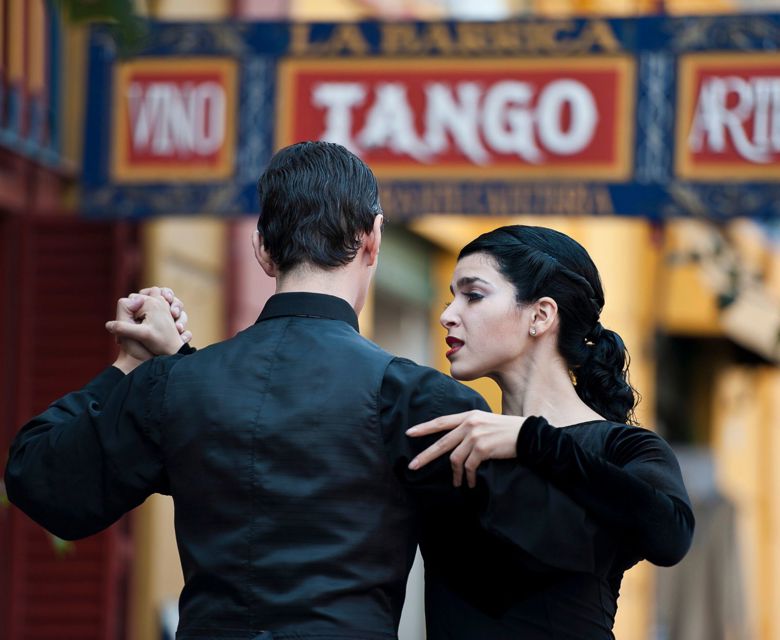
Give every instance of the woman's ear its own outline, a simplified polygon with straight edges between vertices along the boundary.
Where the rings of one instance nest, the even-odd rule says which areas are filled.
[[[556,325],[556,321],[558,317],[558,307],[556,301],[549,297],[542,297],[533,304],[532,325],[536,330],[536,335],[541,335],[549,331]]]

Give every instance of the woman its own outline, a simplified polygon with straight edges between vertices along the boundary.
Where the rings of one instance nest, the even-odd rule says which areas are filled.
[[[503,415],[475,412],[443,417],[408,430],[412,437],[450,431],[408,465],[416,470],[450,450],[455,484],[477,485],[477,469],[485,460],[514,458],[581,505],[594,526],[592,571],[528,568],[523,563],[486,549],[484,562],[472,562],[460,575],[461,589],[453,586],[453,577],[427,573],[429,640],[444,638],[528,639],[550,638],[611,639],[622,573],[642,559],[661,565],[676,564],[690,546],[694,519],[676,459],[668,445],[656,434],[633,425],[636,395],[627,378],[628,357],[622,339],[599,323],[605,299],[597,269],[583,247],[569,237],[551,229],[518,225],[500,228],[480,236],[461,251],[451,285],[454,298],[442,314],[452,376],[463,381],[488,376],[501,387]],[[535,516],[553,531],[557,516],[548,510]]]

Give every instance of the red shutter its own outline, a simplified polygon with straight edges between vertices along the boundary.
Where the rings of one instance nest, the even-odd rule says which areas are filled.
[[[79,387],[112,361],[114,347],[102,324],[114,314],[114,302],[125,279],[120,272],[121,257],[126,254],[121,229],[117,225],[89,223],[70,217],[0,216],[3,255],[0,261],[0,290],[4,304],[2,319],[4,368],[0,382],[14,393],[8,396],[13,409],[4,411],[0,443],[3,453],[18,426],[69,390]],[[3,565],[6,611],[1,610],[0,634],[9,640],[52,640],[62,638],[112,640],[124,637],[128,526],[124,520],[101,534],[76,542],[63,553],[58,553],[51,537],[12,506],[0,513],[0,561]]]

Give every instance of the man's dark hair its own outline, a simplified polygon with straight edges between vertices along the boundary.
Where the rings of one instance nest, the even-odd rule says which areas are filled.
[[[352,261],[360,247],[360,234],[371,232],[376,215],[382,212],[379,203],[377,182],[372,172],[364,162],[341,145],[325,142],[301,142],[282,149],[273,156],[257,185],[260,203],[260,214],[257,227],[262,237],[264,246],[279,270],[284,272],[306,263],[325,268],[333,268],[345,265]]]

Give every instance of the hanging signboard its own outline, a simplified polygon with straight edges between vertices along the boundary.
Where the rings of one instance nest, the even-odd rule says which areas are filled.
[[[680,123],[677,142],[677,174],[683,178],[714,181],[780,180],[780,53],[765,54],[694,54],[681,56],[680,66],[679,113]]]
[[[119,57],[110,31],[101,27],[92,33],[83,186],[83,208],[90,216],[127,217],[172,213],[241,214],[256,211],[255,182],[275,149],[302,140],[329,140],[347,146],[369,163],[381,182],[383,208],[395,219],[430,213],[666,216],[697,215],[721,220],[735,215],[780,216],[780,16],[509,21],[500,23],[192,24],[152,24],[147,49],[127,60]]]
[[[299,140],[324,139],[340,143],[360,154],[380,178],[540,179],[555,173],[569,179],[629,179],[633,136],[634,59],[629,58],[595,57],[591,58],[513,59],[490,58],[466,61],[455,58],[364,61],[288,60],[279,64],[277,99],[278,145],[283,146]]]
[[[112,171],[112,178],[119,183],[129,182],[146,183],[162,180],[198,181],[219,179],[228,180],[233,175],[235,156],[235,99],[236,63],[230,59],[189,59],[147,58],[117,64],[115,74]]]

